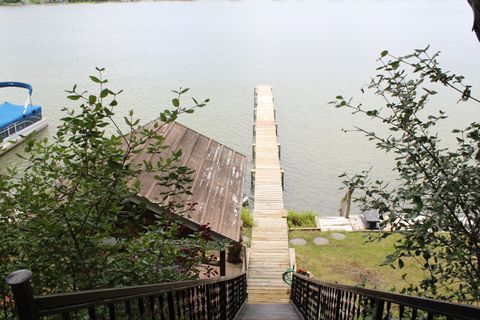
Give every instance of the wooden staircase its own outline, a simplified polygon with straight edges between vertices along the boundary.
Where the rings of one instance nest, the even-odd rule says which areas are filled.
[[[254,222],[252,234],[248,274],[248,303],[288,303],[290,288],[282,281],[282,275],[290,266],[288,230],[283,200],[282,173],[279,158],[279,151],[272,90],[270,86],[258,86],[255,90],[255,112],[256,116],[255,131],[255,168],[252,176],[254,189],[254,208],[253,212]]]

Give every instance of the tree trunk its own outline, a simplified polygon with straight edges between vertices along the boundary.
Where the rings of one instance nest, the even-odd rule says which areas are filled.
[[[480,0],[468,0],[469,3],[472,8],[474,16],[474,21],[472,29],[476,34],[479,41],[480,41]]]

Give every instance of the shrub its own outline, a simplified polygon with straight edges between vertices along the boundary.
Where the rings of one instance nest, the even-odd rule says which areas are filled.
[[[24,159],[31,165],[24,169],[10,168],[0,171],[0,273],[2,278],[12,271],[22,268],[30,269],[34,275],[32,282],[36,294],[52,293],[196,278],[200,267],[205,260],[205,251],[212,247],[206,226],[186,236],[181,236],[182,227],[174,221],[174,216],[188,213],[185,199],[191,194],[191,170],[179,165],[180,150],[167,157],[160,153],[165,147],[165,138],[156,130],[161,126],[173,121],[180,115],[204,106],[207,101],[188,105],[180,100],[189,89],[182,89],[176,92],[170,108],[159,113],[160,121],[151,127],[141,127],[131,111],[122,126],[113,115],[118,108],[117,97],[119,93],[106,88],[107,80],[102,78],[103,69],[99,69],[99,75],[90,77],[99,89],[95,95],[73,87],[68,97],[77,106],[64,109],[65,114],[52,140],[26,138]],[[143,222],[144,205],[132,206],[127,199],[140,190],[139,174],[146,171],[153,174],[159,186],[163,188],[162,196],[168,200],[158,204],[163,213],[156,216],[156,221],[147,227]],[[150,159],[155,155],[158,161],[135,163],[131,160],[141,151]],[[8,288],[0,281],[0,296],[8,296]]]
[[[386,263],[395,268],[403,269],[405,259],[413,258],[425,273],[425,277],[418,287],[415,283],[405,291],[417,295],[477,304],[480,299],[480,183],[480,124],[474,116],[469,125],[453,130],[450,135],[456,138],[457,143],[447,144],[442,141],[437,129],[442,121],[448,121],[447,113],[428,104],[437,93],[434,89],[448,88],[459,94],[459,101],[471,101],[480,104],[480,99],[472,96],[471,86],[463,83],[464,77],[441,69],[438,60],[439,53],[428,52],[428,47],[403,57],[397,57],[385,51],[381,53],[377,75],[371,78],[370,89],[385,102],[384,106],[369,107],[338,96],[334,103],[336,107],[350,110],[353,114],[363,115],[376,122],[369,128],[356,127],[354,131],[363,133],[380,150],[394,155],[395,161],[392,165],[399,177],[396,182],[372,178],[368,170],[356,175],[343,174],[345,186],[357,189],[360,195],[356,200],[365,208],[379,209],[382,220],[382,227],[388,226],[394,231],[401,231],[405,236],[398,241],[392,254],[388,256]],[[392,233],[379,233],[377,238],[389,237]],[[464,112],[458,105],[455,112]]]
[[[241,219],[243,223],[243,227],[246,228],[252,228],[253,226],[253,216],[249,208],[242,208],[241,217]]]
[[[311,210],[297,211],[290,209],[289,208],[287,217],[287,221],[289,228],[299,227],[304,228],[312,227],[316,227],[315,217],[317,216],[317,212]]]

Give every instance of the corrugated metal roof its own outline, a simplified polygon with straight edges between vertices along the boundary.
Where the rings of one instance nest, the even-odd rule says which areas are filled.
[[[133,160],[134,163],[140,163],[147,159],[156,162],[159,156],[168,156],[181,148],[182,154],[179,160],[179,165],[184,165],[195,171],[191,190],[193,194],[187,201],[191,203],[197,203],[194,211],[185,218],[199,225],[208,223],[213,231],[237,242],[240,240],[241,214],[244,180],[246,169],[246,157],[239,153],[177,122],[173,122],[159,127],[158,131],[165,136],[164,144],[168,146],[160,155],[150,155],[145,152],[138,153]],[[162,201],[160,194],[163,190],[156,182],[152,173],[144,172],[140,175],[141,189],[138,195],[145,198],[152,203],[158,203]],[[152,126],[154,121],[145,126]]]

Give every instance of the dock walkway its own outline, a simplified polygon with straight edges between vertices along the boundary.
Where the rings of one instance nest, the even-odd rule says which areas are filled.
[[[271,86],[258,86],[255,90],[255,123],[254,168],[252,176],[254,189],[254,207],[253,211],[254,223],[252,234],[248,274],[248,285],[249,303],[288,303],[290,288],[282,280],[282,275],[290,266],[288,234],[288,228],[286,220],[286,213],[284,209],[282,175],[279,158],[279,147],[277,139],[277,131],[272,90]]]

